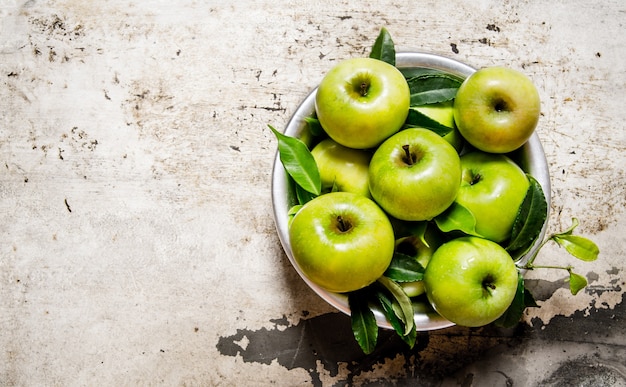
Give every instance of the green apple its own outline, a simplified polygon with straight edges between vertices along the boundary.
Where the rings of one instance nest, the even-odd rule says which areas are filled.
[[[328,191],[334,188],[339,191],[356,193],[371,198],[369,190],[369,180],[368,176],[369,164],[372,154],[368,151],[344,147],[328,137],[315,145],[311,152],[316,162],[320,174],[323,191]]]
[[[464,207],[472,213],[476,221],[475,229],[478,234],[488,239],[498,243],[506,241],[510,237],[514,221],[527,192],[530,184],[525,172],[511,159],[505,155],[488,153],[479,151],[472,151],[461,156],[462,182],[455,201]]]
[[[406,80],[400,71],[392,65],[380,60],[369,58],[351,58],[340,62],[328,71],[322,80],[316,92],[315,109],[321,125],[329,136],[338,143],[351,148],[363,149],[375,147],[400,129],[406,120],[410,103],[410,91]]]
[[[461,237],[445,243],[435,251],[428,264],[424,276],[427,298],[435,310],[443,317],[460,326],[474,327],[486,325],[496,320],[507,310],[514,298],[518,283],[518,272],[513,260],[503,247],[494,242],[479,237]]]
[[[384,210],[397,219],[412,221],[430,220],[441,213],[453,203],[459,189],[461,180],[460,158],[453,146],[431,130],[419,128],[410,128],[398,132],[379,146],[372,157],[369,168],[370,193],[374,199]]]
[[[464,138],[477,149],[487,152],[496,153],[508,153],[522,146],[530,137],[534,131],[538,122],[540,114],[540,100],[538,91],[532,81],[525,75],[513,69],[502,67],[487,67],[477,71],[464,80],[457,92],[454,104],[454,116],[457,127]]]
[[[453,100],[425,105],[418,106],[412,108],[427,116],[440,124],[453,129],[448,133],[442,137],[451,144],[459,152],[461,152],[464,142],[463,138],[458,130],[454,121],[454,113]]]
[[[395,250],[397,252],[414,258],[422,267],[426,268],[432,256],[438,247],[442,244],[443,240],[441,234],[437,231],[435,227],[427,226],[423,236],[415,235],[408,236],[397,239]],[[425,292],[424,281],[413,281],[411,282],[404,282],[398,283],[409,297],[417,297]]]
[[[391,224],[387,216],[374,201],[363,196],[345,192],[332,192],[317,197],[305,204],[295,215],[289,228],[289,239],[294,259],[304,275],[314,283],[332,292],[344,293],[360,289],[372,283],[380,277],[389,265],[393,255],[395,240]]]

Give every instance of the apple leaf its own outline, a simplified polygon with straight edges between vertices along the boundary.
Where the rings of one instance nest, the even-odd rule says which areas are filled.
[[[293,206],[288,210],[287,216],[291,216],[295,215],[302,207],[301,203]]]
[[[425,91],[418,93],[411,94],[410,106],[419,106],[427,104],[431,104],[440,102],[444,102],[452,100],[456,96],[458,88],[442,88],[440,89]]]
[[[301,188],[315,195],[321,195],[321,180],[319,171],[314,158],[306,145],[299,139],[282,134],[270,125],[268,125],[270,129],[278,139],[278,147],[280,159],[284,167],[287,172]]]
[[[418,110],[409,107],[409,111],[404,125],[407,127],[419,127],[429,129],[441,136],[444,136],[449,133],[453,130],[453,128],[443,125],[435,120],[422,113]]]
[[[299,204],[292,206],[288,211],[287,216],[288,214],[288,226],[290,226],[293,219],[302,206],[301,204]]]
[[[380,304],[387,319],[400,338],[408,344],[412,349],[416,341],[417,333],[415,325],[408,335],[404,335],[405,329],[404,324],[397,316],[393,306],[394,304],[393,300],[388,295],[386,291],[376,289],[374,293]]]
[[[403,67],[398,69],[404,76],[407,80],[414,78],[432,76],[438,76],[442,74],[448,77],[455,78],[460,85],[463,81],[463,79],[455,76],[451,74],[443,72],[442,70],[424,67]]]
[[[563,247],[573,256],[584,261],[592,261],[596,260],[599,254],[599,248],[594,242],[584,237],[573,235],[565,235],[559,236],[555,235],[552,239],[559,244],[559,246]]]
[[[388,278],[397,282],[409,282],[418,281],[423,280],[424,268],[415,258],[408,255],[397,252],[394,252],[393,256],[390,264],[383,275]]]
[[[416,70],[411,73],[404,71],[405,77],[408,75],[407,82],[412,94],[419,92],[450,88],[457,89],[459,88],[463,81],[459,78],[442,71],[429,69],[421,70]]]
[[[414,323],[411,330],[408,334],[405,335],[401,335],[402,340],[406,342],[409,346],[412,349],[417,341],[417,328],[415,324]]]
[[[536,302],[536,301],[534,297],[528,289],[524,287],[524,302],[527,308],[528,307],[540,307]]]
[[[580,290],[587,286],[587,279],[583,276],[573,272],[570,269],[569,276],[569,281],[570,291],[572,295],[576,295]]]
[[[381,60],[394,66],[396,58],[395,45],[388,31],[383,27],[380,32],[373,46],[369,57],[375,59]]]
[[[554,240],[559,246],[563,247],[573,256],[583,261],[587,261],[588,262],[596,260],[599,254],[599,248],[593,241],[581,236],[572,235],[573,231],[578,225],[579,223],[577,218],[572,218],[572,225],[569,229],[562,233],[552,235],[550,239]]]
[[[511,304],[502,316],[499,317],[494,323],[494,325],[505,328],[510,328],[516,325],[520,320],[526,307],[538,307],[534,298],[532,295],[524,285],[524,277],[520,272],[518,275],[518,287],[514,299]]]
[[[572,225],[566,230],[558,234],[561,235],[572,235],[574,230],[579,226],[579,221],[576,217],[572,218]]]
[[[303,205],[305,204],[314,198],[318,196],[308,191],[303,188],[298,184],[295,185],[296,195],[299,204]]]
[[[599,252],[599,247],[592,241],[586,238],[576,235],[572,235],[574,230],[579,225],[578,218],[572,218],[572,225],[566,231],[550,235],[541,245],[540,248],[547,242],[551,240],[555,242],[561,247],[563,247],[574,257],[586,262],[594,261],[598,258]],[[573,272],[572,266],[534,265],[534,261],[537,256],[536,251],[523,268],[532,269],[542,268],[555,269],[562,269],[568,271],[569,275],[568,280],[571,294],[576,295],[582,289],[587,286],[587,279],[583,276]]]
[[[441,214],[437,216],[434,220],[439,229],[444,232],[460,231],[468,235],[483,237],[475,230],[476,220],[473,214],[467,208],[455,202]]]
[[[400,319],[405,325],[405,330],[403,335],[409,334],[414,327],[414,310],[410,299],[401,286],[392,280],[382,275],[377,281],[387,289],[395,299],[397,301],[399,309],[396,313]]]
[[[519,209],[513,225],[511,237],[506,249],[515,260],[525,254],[532,246],[539,235],[547,217],[547,202],[541,185],[535,178],[528,174],[528,178],[530,183],[527,193]]]
[[[325,134],[325,132],[318,119],[314,117],[304,117],[304,121],[307,123],[309,130],[313,136],[321,136]]]
[[[457,78],[442,72],[437,73],[425,74],[407,79],[411,95],[410,106],[418,106],[435,103],[449,101],[454,99],[462,82]]]
[[[376,346],[378,335],[378,328],[375,317],[368,304],[366,291],[348,292],[348,300],[351,313],[351,325],[354,337],[365,354],[369,354],[373,352]]]

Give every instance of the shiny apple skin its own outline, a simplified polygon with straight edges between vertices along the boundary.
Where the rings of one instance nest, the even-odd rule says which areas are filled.
[[[430,220],[444,211],[453,203],[460,186],[461,178],[460,158],[453,146],[431,130],[419,128],[412,128],[403,130],[386,140],[375,152],[370,163],[369,174],[370,192],[375,201],[387,212],[397,219],[412,221]],[[417,155],[414,163],[405,162],[405,145],[409,146],[411,153]]]
[[[541,111],[540,98],[538,91],[532,81],[524,74],[514,69],[502,67],[487,67],[477,71],[466,79],[461,85],[456,95],[454,103],[454,114],[455,122],[462,136],[473,146],[482,151],[493,153],[509,153],[521,147],[532,135],[538,123]]]
[[[318,285],[332,292],[343,293],[358,290],[372,283],[382,275],[391,261],[393,255],[395,240],[392,226],[386,214],[372,200],[360,195],[344,192],[332,192],[317,197],[307,203],[296,213],[289,228],[289,236],[294,259],[305,276]]]
[[[507,155],[494,154],[478,151],[472,151],[461,156],[462,179],[460,188],[455,201],[473,213],[476,223],[475,229],[479,235],[498,243],[504,242],[510,237],[513,225],[520,207],[527,193],[530,183],[524,171],[511,159]]]
[[[518,271],[512,259],[505,249],[496,243],[479,237],[461,237],[445,243],[435,251],[429,262],[424,275],[424,281],[428,300],[436,311],[445,318],[461,326],[473,327],[484,326],[496,320],[506,311],[513,300],[517,290],[518,280]]]
[[[369,164],[372,154],[371,152],[364,150],[349,148],[341,145],[328,137],[315,145],[311,152],[316,162],[320,174],[322,185],[322,190],[326,192],[335,189],[339,191],[356,193],[366,197],[371,198],[369,190]]]
[[[374,148],[400,129],[406,120],[410,103],[410,91],[405,78],[396,67],[380,60],[369,58],[352,58],[344,60],[329,70],[320,83],[315,98],[315,110],[321,125],[329,136],[338,143],[351,148],[362,149]],[[366,89],[366,93],[362,92],[362,84]]]

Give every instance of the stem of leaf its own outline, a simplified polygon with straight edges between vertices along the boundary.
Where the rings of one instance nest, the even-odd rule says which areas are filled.
[[[533,265],[536,258],[537,258],[538,254],[545,244],[553,238],[552,234],[551,236],[545,239],[538,247],[530,258],[520,269],[526,269],[530,270],[535,267],[538,267]]]
[[[524,268],[529,270],[538,269],[558,269],[565,270],[569,272],[574,268],[571,266],[563,266],[543,265],[532,265],[528,266],[528,265]]]

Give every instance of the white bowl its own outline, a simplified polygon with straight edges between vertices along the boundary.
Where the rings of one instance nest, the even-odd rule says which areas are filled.
[[[280,241],[292,265],[304,281],[324,300],[345,314],[350,315],[350,310],[346,295],[327,291],[309,280],[302,272],[293,257],[288,234],[288,210],[297,203],[296,197],[277,153],[275,159],[272,176],[272,198],[275,222]],[[548,213],[550,206],[550,178],[546,157],[538,136],[535,132],[525,145],[510,155],[526,172],[531,174],[542,186],[548,205]],[[432,54],[415,52],[403,52],[396,55],[396,67],[402,68],[420,67],[441,70],[464,79],[477,70],[453,59]],[[415,323],[418,331],[426,331],[440,329],[455,325],[437,314],[426,301],[414,302],[415,312]],[[315,111],[315,96],[317,89],[314,89],[302,102],[293,115],[287,125],[284,134],[291,136],[298,137],[308,128],[304,118],[312,116]],[[387,329],[393,329],[381,310],[374,310],[378,326]],[[547,220],[543,227],[539,238],[527,256],[534,252],[545,235],[547,224]]]

